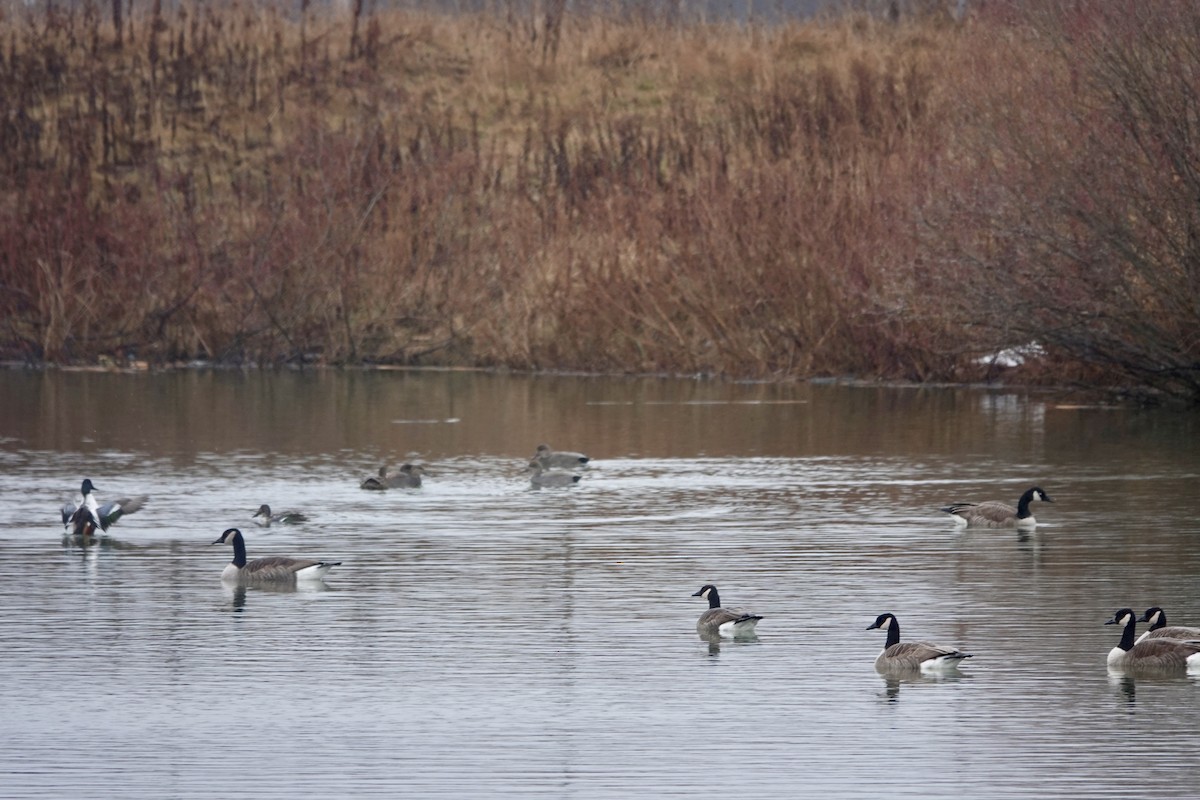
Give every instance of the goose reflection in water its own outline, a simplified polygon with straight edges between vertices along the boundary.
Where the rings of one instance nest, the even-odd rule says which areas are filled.
[[[944,684],[955,683],[971,679],[973,676],[959,672],[916,672],[911,671],[884,671],[879,673],[884,680],[885,686],[883,698],[887,703],[897,703],[899,699],[902,685],[914,686],[924,684]]]
[[[1188,673],[1184,675],[1159,673],[1131,673],[1110,667],[1107,671],[1109,683],[1120,692],[1118,698],[1131,712],[1136,705],[1136,690],[1139,683],[1146,685],[1172,686],[1179,684],[1183,680],[1196,684],[1200,684],[1200,676],[1195,673]]]
[[[333,591],[332,588],[322,582],[303,582],[296,584],[236,584],[229,582],[221,583],[226,602],[226,610],[236,613],[241,613],[246,609],[248,594],[253,593],[280,594],[313,594]]]
[[[707,656],[714,657],[720,655],[722,646],[737,647],[760,644],[757,635],[752,633],[734,638],[723,637],[717,633],[698,633],[698,639],[708,643]]]
[[[241,613],[244,608],[246,600],[246,587],[243,585],[230,586],[226,585],[226,593],[229,601],[228,606],[228,610],[236,613]]]

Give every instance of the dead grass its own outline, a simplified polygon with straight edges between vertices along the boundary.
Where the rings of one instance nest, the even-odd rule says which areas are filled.
[[[340,18],[305,10],[301,16],[255,5],[152,7],[123,22],[120,38],[95,5],[0,19],[0,258],[6,351],[33,360],[69,361],[130,352],[158,363],[198,357],[234,361],[456,363],[613,371],[698,372],[752,377],[851,374],[915,379],[973,377],[968,366],[981,349],[1038,333],[1029,327],[976,324],[995,286],[977,276],[995,263],[1022,282],[1047,279],[1020,269],[1029,250],[1007,249],[987,218],[989,201],[1001,197],[1017,217],[1034,184],[1009,171],[1025,155],[995,138],[997,129],[1023,133],[1024,144],[1056,153],[1054,141],[1029,135],[1033,124],[1069,148],[1077,132],[1048,124],[1056,110],[1091,101],[1094,90],[1063,92],[1075,65],[997,2],[991,15],[956,26],[936,17],[891,24],[868,17],[773,26],[698,25],[555,10],[545,16],[389,13]],[[1070,345],[1061,341],[1055,357],[1070,359]]]

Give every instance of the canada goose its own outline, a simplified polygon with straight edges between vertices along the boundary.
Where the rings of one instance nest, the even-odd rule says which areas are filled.
[[[268,527],[273,523],[288,524],[308,522],[307,516],[302,513],[293,511],[286,511],[273,514],[268,504],[262,504],[252,517],[260,527]]]
[[[875,666],[878,671],[885,672],[889,670],[917,670],[921,671],[956,668],[962,660],[974,656],[951,647],[941,646],[926,642],[900,642],[900,630],[896,617],[890,613],[882,613],[866,630],[880,629],[888,631],[884,649],[875,660]]]
[[[422,466],[406,463],[400,467],[397,474],[393,474],[386,465],[380,467],[377,476],[368,477],[360,484],[360,488],[370,490],[384,490],[392,488],[419,488],[422,484],[422,475],[427,473]]]
[[[69,502],[63,505],[61,511],[62,520],[67,532],[76,535],[92,535],[98,530],[105,531],[123,516],[138,511],[149,498],[145,495],[129,498],[120,498],[99,507],[93,494],[95,487],[90,479],[83,479],[81,487],[81,499],[76,503]]]
[[[1032,528],[1036,526],[1036,521],[1029,508],[1031,501],[1054,502],[1040,487],[1035,486],[1022,493],[1016,508],[1002,502],[994,501],[979,503],[956,503],[939,509],[951,515],[957,524],[970,527],[987,528]]]
[[[1109,652],[1107,660],[1108,667],[1122,670],[1179,671],[1191,669],[1200,669],[1200,642],[1188,642],[1167,638],[1151,638],[1144,641],[1134,642],[1134,636],[1137,619],[1131,608],[1123,608],[1116,611],[1113,617],[1103,624],[1115,624],[1124,626],[1122,637],[1118,645]]]
[[[581,453],[562,451],[554,451],[546,444],[539,444],[532,459],[539,463],[544,469],[558,468],[563,469],[574,469],[589,463],[589,457]]]
[[[706,584],[691,596],[706,598],[710,606],[699,618],[696,625],[697,630],[702,636],[718,634],[726,638],[733,638],[755,634],[755,626],[762,616],[753,614],[741,609],[721,607],[719,595],[715,585]]]
[[[234,551],[233,561],[225,567],[221,575],[222,580],[244,583],[266,582],[275,583],[303,580],[319,580],[333,567],[341,564],[341,562],[327,562],[278,556],[260,558],[247,562],[244,537],[238,528],[229,528],[212,544],[232,544]]]
[[[1147,609],[1143,616],[1136,621],[1149,623],[1149,629],[1138,638],[1136,642],[1141,642],[1147,639],[1160,638],[1166,638],[1184,641],[1200,641],[1200,628],[1195,627],[1175,626],[1168,627],[1165,612],[1159,607],[1155,606]]]
[[[527,470],[530,474],[530,481],[533,488],[547,488],[572,486],[581,480],[581,476],[569,472],[557,470],[546,470],[537,460],[531,460],[528,465]]]

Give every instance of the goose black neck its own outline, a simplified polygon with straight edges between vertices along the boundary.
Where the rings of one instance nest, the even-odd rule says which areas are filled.
[[[1125,651],[1129,651],[1135,643],[1135,637],[1136,617],[1132,614],[1130,614],[1124,628],[1121,640],[1118,646]]]
[[[713,588],[708,592],[709,608],[711,609],[720,608],[720,601],[717,589]]]
[[[1034,496],[1035,488],[1031,488],[1023,493],[1018,503],[1017,519],[1026,519],[1032,516],[1029,506]]]
[[[240,533],[235,533],[232,539],[232,543],[234,550],[234,556],[232,561],[233,565],[240,569],[246,565],[247,561],[244,540]]]
[[[893,616],[887,629],[887,638],[885,644],[885,649],[899,643],[900,639],[900,633],[899,624]]]

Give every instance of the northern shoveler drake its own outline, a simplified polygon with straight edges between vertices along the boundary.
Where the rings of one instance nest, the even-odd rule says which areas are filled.
[[[106,530],[123,516],[138,511],[149,498],[145,495],[129,498],[120,498],[102,506],[98,505],[94,495],[95,486],[90,479],[84,479],[81,488],[81,497],[76,503],[69,502],[63,505],[61,510],[62,520],[67,533],[85,536]]]

